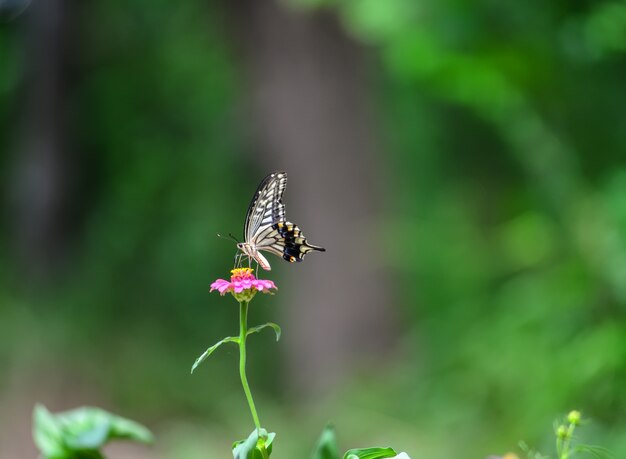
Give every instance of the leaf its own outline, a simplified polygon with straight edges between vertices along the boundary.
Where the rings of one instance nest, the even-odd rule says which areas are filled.
[[[258,431],[255,429],[246,440],[237,441],[233,445],[233,455],[234,459],[269,459],[272,451],[273,443],[276,433],[269,433],[269,435],[265,429],[259,429]]]
[[[264,446],[267,451],[268,455],[267,456],[271,455],[273,448],[273,441],[277,433],[271,432],[269,433],[268,434],[267,439],[264,440]]]
[[[242,440],[238,441],[233,444],[233,459],[248,459],[255,448],[258,440],[258,431],[255,429],[249,436],[246,440]]]
[[[335,431],[332,425],[327,425],[320,436],[313,453],[312,459],[339,459],[340,456],[337,444]]]
[[[248,336],[254,333],[260,332],[263,329],[267,327],[271,327],[274,331],[276,335],[276,341],[280,341],[279,340],[281,336],[281,330],[280,326],[275,323],[269,322],[268,323],[258,326],[250,328],[247,333],[246,336]]]
[[[152,433],[144,426],[134,421],[118,416],[114,416],[112,420],[111,429],[109,436],[109,439],[124,439],[136,441],[144,443],[152,443],[154,440]]]
[[[66,457],[67,451],[64,445],[62,429],[52,414],[42,404],[37,404],[34,409],[33,416],[33,437],[35,443],[44,458],[54,459]]]
[[[103,446],[107,441],[110,430],[110,425],[106,420],[102,420],[91,425],[81,426],[84,430],[73,433],[69,432],[66,436],[65,440],[68,447],[73,450],[96,450]]]
[[[102,458],[99,450],[104,444],[113,439],[128,439],[147,443],[152,441],[153,437],[149,430],[134,421],[112,414],[102,409],[90,407],[84,407],[54,415],[50,414],[43,406],[39,405],[35,408],[35,426],[34,433],[35,441],[45,459],[70,458]],[[54,439],[53,444],[46,440]]]
[[[352,449],[346,452],[343,459],[373,459],[392,458],[398,455],[392,448],[361,448],[359,449]]]
[[[99,408],[89,407],[84,407],[58,414],[57,418],[64,431],[66,444],[75,450],[84,449],[99,449],[108,441],[114,439],[127,439],[146,443],[150,443],[153,439],[152,435],[148,429],[133,421],[113,414]]]
[[[605,459],[613,457],[612,452],[606,448],[600,446],[590,445],[577,445],[573,450],[573,452],[582,452],[587,453],[599,459]]]
[[[239,343],[239,337],[226,337],[207,349],[201,356],[197,358],[192,367],[191,372],[192,374],[200,363],[201,363],[209,356],[220,346],[225,343],[230,342]]]

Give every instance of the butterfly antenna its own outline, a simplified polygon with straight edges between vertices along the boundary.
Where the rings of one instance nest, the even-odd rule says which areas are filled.
[[[238,243],[240,242],[232,236],[233,235],[229,233],[229,237],[224,236],[219,233],[216,233],[219,238],[230,240],[233,240]]]
[[[236,243],[240,243],[240,242],[235,236],[234,237],[232,233],[229,233],[230,238],[236,242]]]

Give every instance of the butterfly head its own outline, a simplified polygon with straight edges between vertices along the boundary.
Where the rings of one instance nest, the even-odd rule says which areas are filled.
[[[255,250],[248,243],[244,242],[237,242],[237,247],[240,251],[249,256],[254,257],[254,254]]]

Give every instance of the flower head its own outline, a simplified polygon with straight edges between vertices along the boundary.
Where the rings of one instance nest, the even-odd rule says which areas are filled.
[[[238,302],[250,302],[257,292],[270,293],[270,289],[277,289],[273,281],[269,280],[256,279],[251,268],[236,268],[231,271],[231,278],[230,282],[223,279],[218,279],[211,284],[210,292],[217,290],[222,296],[228,293],[232,293],[235,298]]]
[[[581,415],[580,411],[574,410],[568,414],[567,419],[569,423],[575,425],[579,425],[581,422]]]
[[[568,439],[570,435],[568,428],[564,425],[559,425],[556,432],[558,438],[564,440]]]

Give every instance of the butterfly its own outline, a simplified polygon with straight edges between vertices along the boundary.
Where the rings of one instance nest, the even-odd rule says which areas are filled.
[[[281,257],[289,262],[301,262],[306,254],[312,251],[318,251],[325,252],[324,248],[309,244],[298,226],[286,220],[285,209],[282,199],[287,183],[287,174],[283,172],[273,172],[263,179],[257,189],[249,205],[244,226],[244,242],[237,242],[237,248],[242,251],[241,256],[247,255],[249,259],[253,259],[265,270],[271,270],[269,262],[260,252],[266,251]]]

